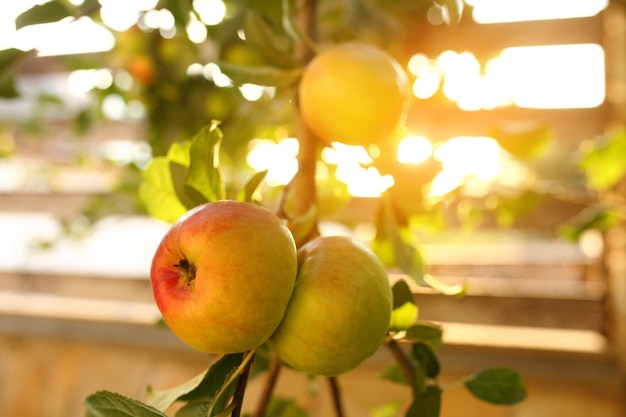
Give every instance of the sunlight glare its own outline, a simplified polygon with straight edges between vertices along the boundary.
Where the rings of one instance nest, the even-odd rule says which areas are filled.
[[[57,22],[26,26],[15,32],[13,47],[23,50],[37,49],[39,56],[47,56],[109,51],[115,46],[115,39],[109,30],[87,17],[82,17],[75,20],[68,18]]]
[[[225,18],[227,9],[225,3],[221,0],[193,0],[193,6],[194,10],[198,13],[201,21],[210,26],[216,25],[222,22]]]
[[[278,143],[270,139],[257,139],[252,140],[249,144],[249,152],[246,158],[247,164],[257,172],[268,170],[265,180],[271,186],[285,185],[289,183],[298,169],[298,163],[296,158],[299,148],[299,144],[296,138],[286,138],[278,142]]]
[[[422,136],[408,136],[399,143],[397,154],[397,160],[403,164],[418,164],[429,158],[433,152],[433,148],[429,140]]]
[[[553,45],[505,48],[501,54],[502,74],[508,74],[508,78],[505,82],[509,87],[513,103],[520,107],[527,108],[585,108],[596,107],[602,104],[605,97],[604,50],[599,44],[571,44],[569,45]]]
[[[500,153],[501,149],[497,141],[489,137],[454,137],[441,144],[434,152],[435,159],[441,162],[443,170],[448,170],[456,172],[463,177],[474,176],[484,181],[492,181],[497,178],[501,171],[501,160]]]
[[[473,6],[473,17],[476,22],[483,24],[509,22],[585,17],[594,16],[606,8],[609,0],[491,0],[465,0],[468,5]]]
[[[381,175],[377,169],[373,167],[363,166],[373,161],[366,149],[360,146],[350,146],[334,142],[331,147],[324,148],[322,152],[322,159],[325,163],[337,166],[336,173],[337,178],[347,185],[348,191],[352,196],[359,197],[377,197],[394,184],[393,176],[387,175]]]

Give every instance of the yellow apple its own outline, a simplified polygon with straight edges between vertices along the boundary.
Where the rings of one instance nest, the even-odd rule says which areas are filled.
[[[405,120],[411,92],[408,77],[399,63],[383,49],[365,42],[352,41],[334,45],[318,53],[304,69],[298,88],[300,113],[307,126],[326,144],[335,141],[350,145],[366,146],[373,143],[380,143],[393,133]]]
[[[354,239],[341,236],[326,236],[316,238],[303,245],[298,252],[299,271],[294,290],[283,320],[270,340],[270,345],[281,360],[296,370],[315,375],[334,376],[350,371],[374,354],[382,343],[389,326],[392,307],[392,295],[386,271],[380,260],[362,243]]]
[[[297,271],[297,258],[294,240],[286,225],[273,213],[258,205],[234,201],[218,201],[196,207],[180,218],[164,236],[157,249],[152,262],[150,276],[155,301],[167,325],[182,341],[199,350],[215,354],[243,352],[254,348],[266,342],[282,320],[294,287]]]

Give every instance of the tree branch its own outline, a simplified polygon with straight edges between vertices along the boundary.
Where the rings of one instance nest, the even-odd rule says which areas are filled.
[[[415,378],[415,370],[413,365],[407,357],[397,341],[391,338],[386,344],[408,381],[412,384]]]
[[[281,365],[280,360],[277,355],[273,354],[268,370],[267,378],[256,409],[253,417],[264,417],[265,414],[270,401],[281,369]]]
[[[336,377],[329,377],[328,380],[330,385],[334,408],[336,417],[344,417],[345,413],[344,412],[341,393],[339,385]]]

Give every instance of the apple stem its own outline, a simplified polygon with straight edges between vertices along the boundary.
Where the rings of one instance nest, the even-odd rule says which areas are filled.
[[[269,366],[265,384],[262,392],[260,398],[257,408],[255,412],[254,417],[264,417],[271,398],[282,366],[281,365],[280,360],[277,355],[273,354]]]
[[[344,412],[341,391],[336,377],[329,377],[328,379],[330,386],[333,400],[333,404],[335,409],[335,413],[336,417],[342,417],[345,415]]]
[[[246,363],[240,374],[235,391],[233,397],[232,403],[234,407],[231,414],[231,417],[240,417],[242,409],[244,396],[248,381],[251,368],[254,361],[255,351],[249,351],[248,355],[252,356]]]

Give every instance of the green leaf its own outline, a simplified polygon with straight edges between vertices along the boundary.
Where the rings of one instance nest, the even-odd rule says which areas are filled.
[[[546,124],[529,124],[525,123],[517,124],[501,125],[491,129],[490,136],[496,139],[500,146],[510,154],[515,157],[524,160],[528,160],[542,156],[547,152],[554,137],[553,128]]]
[[[30,53],[14,48],[11,48],[0,51],[0,74],[3,74],[11,70],[11,69],[21,58]]]
[[[246,41],[249,42],[257,48],[264,58],[265,62],[270,62],[277,67],[286,68],[292,68],[297,66],[297,62],[294,58],[293,49],[293,40],[285,34],[281,27],[276,24],[267,17],[268,12],[256,11],[250,8],[245,11],[243,22],[243,29],[246,35]]]
[[[308,417],[308,413],[301,407],[292,399],[286,399],[274,396],[271,400],[268,406],[266,413],[267,416],[276,417]]]
[[[142,181],[139,187],[139,197],[149,215],[155,218],[169,223],[173,223],[188,210],[178,198],[174,186],[170,172],[170,162],[167,157],[158,157],[153,159],[146,169],[142,170]]]
[[[178,199],[186,208],[188,210],[202,204],[207,202],[207,199],[203,197],[200,193],[189,187],[187,187],[185,181],[189,174],[189,168],[173,161],[169,161],[169,166],[170,174],[174,190]]]
[[[443,332],[441,326],[428,322],[420,322],[407,329],[404,339],[413,343],[427,343],[433,350],[438,348],[441,345]]]
[[[507,368],[490,368],[481,371],[465,380],[464,382],[466,387],[473,395],[482,400],[492,403],[510,405],[522,401],[526,396],[526,389],[520,375],[516,372]]]
[[[65,18],[73,15],[73,11],[69,9],[65,6],[65,2],[57,1],[50,1],[40,5],[36,5],[19,15],[15,20],[15,24],[16,30],[26,26],[37,24],[56,22]]]
[[[418,314],[418,308],[415,302],[414,297],[407,283],[403,280],[399,280],[394,284],[392,289],[393,297],[393,308],[390,323],[390,330],[396,331],[401,330],[406,330],[414,324]]]
[[[433,350],[429,344],[423,343],[417,343],[412,345],[411,355],[416,361],[425,371],[425,375],[429,378],[436,378],[440,371],[440,367],[439,362]]]
[[[586,231],[595,229],[605,231],[617,224],[622,220],[622,216],[615,212],[609,208],[597,207],[589,207],[584,209],[568,220],[566,223],[559,225],[558,230],[559,236],[572,241],[578,241]]]
[[[208,201],[215,201],[225,199],[225,188],[222,171],[219,165],[219,149],[222,138],[222,134],[215,123],[203,128],[192,140],[189,153],[190,159],[188,172],[184,182],[185,186],[191,188],[196,191]]]
[[[268,171],[264,170],[256,173],[249,179],[245,185],[240,191],[237,196],[238,201],[249,202],[253,202],[257,200],[256,194],[257,194],[261,184],[265,178]]]
[[[180,397],[180,400],[187,401],[210,398],[214,398],[217,393],[232,374],[241,364],[244,357],[244,353],[237,353],[223,356],[209,368],[201,382],[191,391]]]
[[[239,85],[249,83],[264,86],[272,86],[281,87],[294,85],[301,75],[301,69],[297,68],[286,69],[268,65],[245,65],[222,61],[218,61],[217,64],[222,72],[230,78],[234,84]]]
[[[86,407],[88,417],[167,417],[164,413],[148,405],[141,402],[110,391],[99,391],[86,398],[84,402]]]
[[[13,66],[28,53],[14,48],[11,48],[0,51],[0,97],[5,98],[16,98],[19,94],[17,90],[12,70]]]
[[[175,23],[178,28],[185,28],[189,21],[192,10],[191,2],[186,1],[174,0],[164,0],[165,7],[171,12],[175,19]]]
[[[626,131],[620,131],[603,142],[588,145],[580,161],[580,166],[587,177],[587,181],[590,187],[599,190],[606,190],[614,186],[623,179],[626,174],[626,141]]]
[[[441,396],[442,392],[440,388],[436,387],[429,387],[428,389],[420,393],[415,397],[406,414],[406,417],[438,417],[440,413],[441,403]]]
[[[385,194],[382,199],[383,206],[382,219],[384,232],[392,245],[395,261],[400,268],[419,284],[423,286],[429,286],[423,279],[425,266],[423,256],[420,250],[411,244],[406,242],[404,237],[402,236],[399,224],[389,196]]]
[[[370,412],[370,417],[394,417],[398,415],[398,411],[401,405],[397,402],[392,402],[373,409]]]
[[[169,389],[156,391],[150,386],[148,386],[146,394],[146,404],[147,404],[159,410],[164,411],[166,410],[183,396],[195,390],[205,378],[207,371],[204,372],[177,386]]]
[[[462,296],[466,293],[467,287],[466,283],[449,286],[437,280],[431,275],[425,273],[425,262],[421,251],[411,243],[410,232],[406,227],[401,228],[398,221],[396,212],[391,201],[391,197],[386,192],[382,197],[382,212],[380,216],[384,235],[382,237],[377,235],[377,239],[389,238],[393,251],[395,263],[411,278],[420,285],[433,288],[442,293],[447,295],[458,296]]]
[[[313,40],[303,31],[301,29],[295,19],[295,13],[293,9],[291,0],[282,0],[282,10],[283,10],[281,22],[282,22],[282,26],[286,33],[290,35],[295,42],[302,42],[309,46],[313,51],[317,51],[317,46]]]
[[[394,362],[383,370],[381,377],[384,380],[399,384],[406,385],[410,386],[411,384],[407,379],[404,373],[397,362]]]

